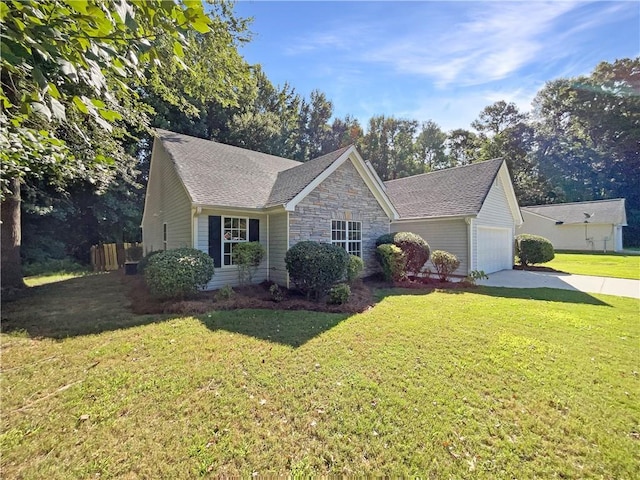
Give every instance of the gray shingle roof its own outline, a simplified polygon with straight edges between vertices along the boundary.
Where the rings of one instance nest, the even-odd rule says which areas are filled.
[[[414,218],[431,218],[447,216],[468,215],[477,215],[503,162],[501,158],[464,166],[456,167],[385,182],[387,194],[399,213],[401,219]]]
[[[194,203],[198,205],[215,205],[245,208],[262,208],[267,202],[279,172],[304,164],[296,161],[172,132],[164,130],[156,130],[156,133],[173,160],[176,169]]]
[[[156,134],[169,154],[194,204],[243,208],[260,208],[284,204],[291,200],[333,163],[350,147],[343,148],[304,163],[198,138],[158,129]]]
[[[343,148],[299,165],[295,167],[278,173],[277,178],[266,206],[282,205],[290,201],[325,170],[337,160],[349,147]]]
[[[625,203],[624,199],[608,199],[610,200],[591,201],[521,207],[524,212],[530,212],[547,217],[553,220],[567,224],[583,223],[587,218],[585,213],[589,214],[588,223],[603,223],[621,225],[626,225],[626,220]]]

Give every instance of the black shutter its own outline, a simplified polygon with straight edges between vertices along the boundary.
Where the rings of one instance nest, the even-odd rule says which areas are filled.
[[[221,216],[209,216],[209,222],[208,239],[209,247],[208,252],[214,261],[214,267],[218,268],[221,267]]]
[[[249,236],[248,240],[251,242],[255,242],[259,241],[259,219],[249,219]]]

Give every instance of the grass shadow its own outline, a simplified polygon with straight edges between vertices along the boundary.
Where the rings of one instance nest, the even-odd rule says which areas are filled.
[[[247,310],[213,311],[196,317],[211,331],[223,330],[229,332],[237,333],[258,339],[289,346],[296,348],[336,326],[353,315],[345,313],[335,313],[315,312],[303,310],[288,311],[255,309],[245,309]]]
[[[543,287],[541,288],[517,288],[499,287],[479,286],[470,290],[477,294],[505,298],[515,298],[566,303],[585,304],[611,307],[611,305],[586,293],[576,290],[559,289]]]
[[[238,333],[259,339],[291,346],[296,348],[335,326],[354,314],[348,313],[331,313],[302,310],[233,309],[227,310],[214,310],[201,314],[178,313],[168,314],[135,314],[131,308],[131,301],[127,293],[132,283],[123,282],[122,272],[108,272],[67,279],[28,288],[24,290],[13,300],[3,302],[0,331],[5,334],[26,334],[31,338],[44,338],[61,339],[95,334],[140,326],[186,316],[197,318],[211,331],[222,330]]]
[[[44,337],[57,339],[94,334],[152,323],[159,320],[157,316],[148,315],[142,316],[132,314],[124,287],[117,272],[109,272],[73,278],[31,287],[24,290],[14,300],[3,302],[1,329],[2,333],[25,332],[32,338]]]

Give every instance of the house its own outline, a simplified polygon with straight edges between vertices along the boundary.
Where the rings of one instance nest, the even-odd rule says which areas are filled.
[[[398,218],[398,213],[386,194],[382,182],[352,145],[304,163],[158,129],[153,147],[142,225],[145,252],[183,247],[193,247],[208,253],[214,259],[215,273],[207,288],[214,289],[238,283],[238,270],[233,264],[233,247],[240,242],[259,241],[266,249],[266,257],[252,279],[258,283],[266,279],[289,286],[284,257],[289,247],[302,240],[329,242],[343,246],[348,252],[363,257],[366,275],[378,269],[374,257],[376,237],[389,232],[390,221]]]
[[[625,206],[625,199],[614,199],[521,207],[524,221],[516,233],[528,233],[542,236],[550,240],[556,250],[613,251],[621,251],[623,247],[623,234],[622,227],[627,226]]]
[[[514,253],[514,238],[516,227],[523,222],[506,163],[501,158],[487,161],[423,174],[385,182],[387,194],[398,211],[400,217],[392,222],[390,231],[409,231],[420,235],[428,242],[432,250],[444,250],[456,255],[461,264],[454,274],[465,275],[477,269],[489,273],[513,267]]]
[[[434,249],[444,249],[457,255],[462,261],[460,275],[479,268],[489,272],[512,267],[514,228],[521,218],[506,166],[500,159],[383,183],[369,163],[364,161],[354,146],[346,147],[304,163],[158,129],[153,147],[142,225],[145,252],[191,246],[207,253],[214,259],[215,273],[207,288],[214,289],[238,283],[238,269],[233,263],[233,247],[240,242],[259,241],[266,249],[266,257],[253,277],[256,282],[267,280],[289,287],[289,280],[284,260],[286,250],[303,239],[342,245],[349,253],[361,256],[365,264],[364,276],[376,272],[375,239],[391,230],[408,230],[421,234]]]

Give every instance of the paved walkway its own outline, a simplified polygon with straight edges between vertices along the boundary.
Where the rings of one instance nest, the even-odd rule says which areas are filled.
[[[564,273],[540,272],[516,270],[505,270],[489,274],[489,279],[476,281],[478,285],[517,288],[539,288],[543,287],[579,291],[589,293],[596,293],[635,298],[640,299],[640,281],[638,280],[568,274]]]

